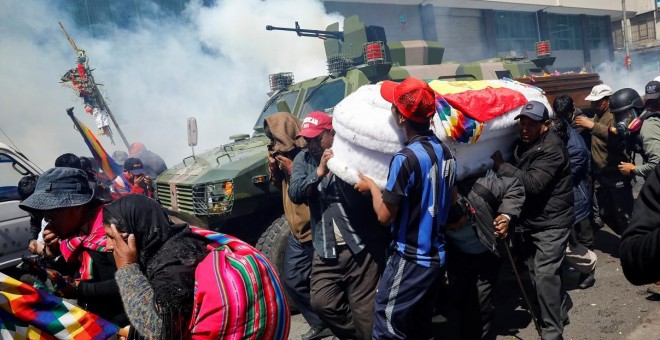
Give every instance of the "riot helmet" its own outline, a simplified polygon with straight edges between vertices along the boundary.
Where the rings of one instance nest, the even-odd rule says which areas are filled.
[[[644,106],[643,100],[639,94],[634,89],[630,88],[623,88],[613,93],[610,99],[610,111],[613,113],[618,113],[628,109],[633,108],[638,110],[642,110]]]
[[[613,131],[616,135],[627,136],[638,132],[641,127],[641,121],[638,117],[644,107],[644,103],[640,95],[633,88],[624,88],[615,92],[610,99],[610,111],[615,115],[615,121]]]

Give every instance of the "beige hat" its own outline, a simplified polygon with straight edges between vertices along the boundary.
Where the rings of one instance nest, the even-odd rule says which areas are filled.
[[[585,100],[590,101],[597,101],[605,97],[611,96],[613,93],[612,89],[608,86],[604,84],[602,84],[594,86],[590,94],[585,99]]]

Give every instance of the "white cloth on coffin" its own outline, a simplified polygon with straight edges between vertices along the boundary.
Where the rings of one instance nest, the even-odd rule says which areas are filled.
[[[333,147],[334,156],[328,163],[330,170],[348,183],[356,183],[358,179],[358,171],[372,178],[380,188],[384,188],[387,178],[390,161],[393,155],[404,147],[405,137],[402,130],[397,127],[390,110],[391,104],[380,97],[380,85],[367,85],[361,87],[338,104],[333,111],[333,127],[336,132]],[[460,144],[447,136],[436,113],[433,119],[433,129],[437,136],[451,149],[457,160],[457,178],[461,179],[488,169],[492,167],[491,154],[498,150],[502,152],[505,158],[510,157],[513,144],[518,137],[516,116],[521,112],[519,107],[485,123],[479,140],[472,144]],[[518,83],[509,81],[493,81],[500,85],[523,93],[527,100],[536,100],[545,104],[552,116],[551,107],[544,95],[535,88],[530,88]]]

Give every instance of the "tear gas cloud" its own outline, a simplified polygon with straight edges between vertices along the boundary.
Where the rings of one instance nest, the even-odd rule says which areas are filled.
[[[89,156],[87,148],[65,112],[66,108],[73,106],[77,117],[91,129],[96,130],[93,118],[84,112],[82,100],[69,89],[59,84],[60,76],[75,66],[76,56],[56,22],[61,21],[79,48],[86,51],[94,76],[129,142],[139,141],[163,157],[169,166],[177,164],[190,153],[186,137],[186,118],[192,116],[197,117],[199,135],[198,152],[229,142],[228,136],[239,133],[250,133],[269,93],[268,74],[290,70],[300,80],[324,74],[326,70],[323,43],[319,39],[299,38],[293,33],[265,31],[265,25],[292,26],[296,20],[304,27],[323,29],[330,23],[344,20],[339,15],[326,13],[320,0],[224,0],[210,6],[203,6],[200,1],[191,1],[183,12],[174,17],[166,15],[155,5],[151,6],[154,16],[140,14],[139,23],[122,28],[107,22],[107,34],[92,38],[89,27],[75,26],[70,5],[63,1],[10,0],[0,2],[0,61],[0,109],[4,134],[0,134],[0,141],[9,143],[9,138],[30,158],[44,169],[51,167],[56,157],[66,152]],[[98,137],[109,153],[125,148],[118,133],[114,130],[115,146],[111,145],[108,137]]]
[[[594,72],[598,73],[603,83],[611,87],[613,91],[616,91],[623,88],[631,88],[636,90],[641,96],[645,93],[644,88],[647,83],[660,74],[656,71],[646,72],[642,70],[636,69],[629,71],[622,67],[622,62],[610,62],[599,64],[594,68]]]

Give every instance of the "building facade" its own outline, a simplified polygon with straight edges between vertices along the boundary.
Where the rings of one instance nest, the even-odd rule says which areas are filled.
[[[554,67],[562,71],[587,69],[591,70],[597,65],[611,61],[623,64],[624,46],[622,0],[580,0],[320,0],[328,12],[336,12],[345,16],[358,15],[365,24],[384,27],[389,41],[410,40],[429,40],[441,42],[445,48],[444,61],[468,62],[502,56],[535,57],[535,45],[537,41],[549,40],[553,56],[557,57]],[[155,6],[165,19],[171,14],[176,15],[184,10],[189,0],[114,1],[108,0],[72,0],[64,3],[71,11],[78,24],[87,28],[92,36],[102,36],[116,27],[141,24],[141,17],[145,12],[153,16]],[[660,33],[657,11],[657,0],[625,0],[628,19],[627,37],[634,63],[650,67],[655,64],[659,71]],[[203,5],[212,6],[219,0],[202,0]]]
[[[612,22],[615,57],[618,61],[624,60],[625,52],[625,37],[627,37],[628,49],[632,59],[632,65],[633,69],[640,70],[645,73],[654,74],[660,74],[660,18],[658,18],[658,7],[660,4],[660,0],[626,0],[626,7],[627,13],[633,13],[628,16],[626,34],[624,36],[624,27],[622,17]]]
[[[612,20],[618,20],[622,17],[621,0],[578,1],[553,0],[509,1],[500,0],[464,1],[452,0],[356,0],[352,1],[324,0],[324,5],[329,12],[334,11],[344,15],[357,14],[366,24],[384,26],[389,40],[412,40],[419,39],[440,41],[445,47],[445,60],[465,62],[500,56],[522,56],[535,58],[535,43],[549,39],[553,56],[557,57],[554,67],[562,71],[586,69],[591,70],[595,65],[613,60],[615,47],[612,34]]]

